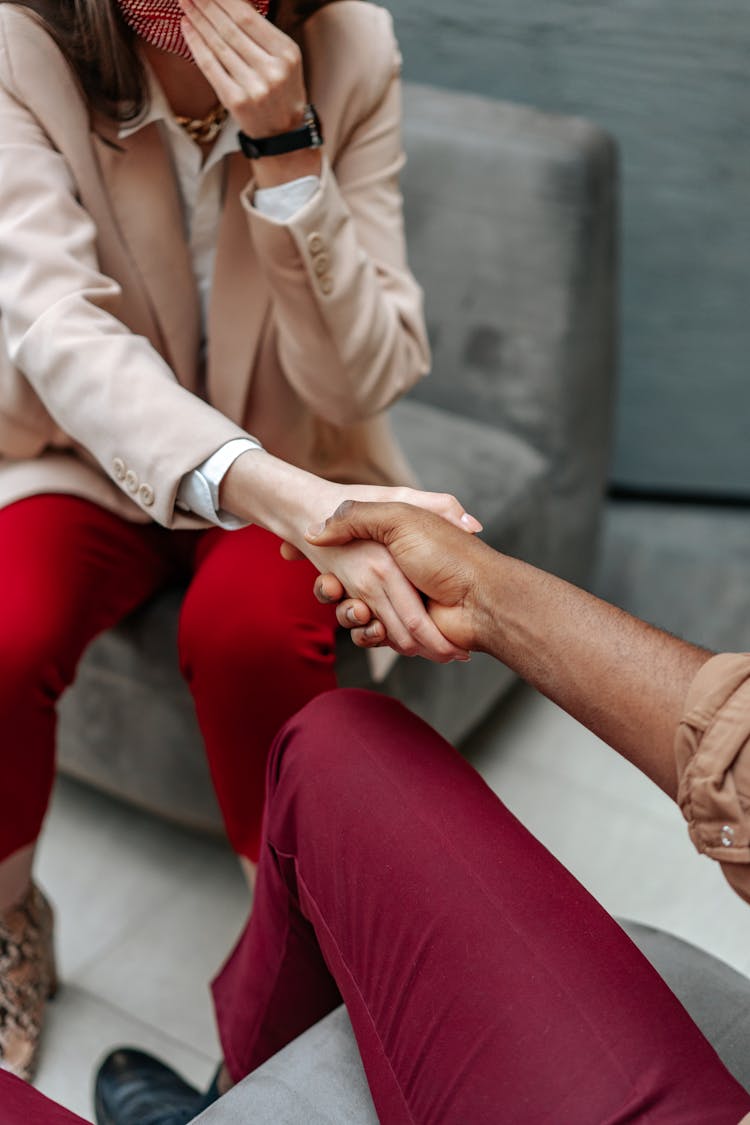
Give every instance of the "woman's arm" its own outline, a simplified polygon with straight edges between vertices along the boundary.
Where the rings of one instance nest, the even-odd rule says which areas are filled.
[[[173,521],[175,493],[183,476],[227,441],[244,433],[239,427],[177,383],[172,370],[146,338],[131,331],[121,318],[124,302],[120,286],[99,267],[96,224],[83,205],[71,169],[25,101],[18,87],[33,81],[26,72],[17,76],[18,52],[11,58],[9,29],[16,47],[24,35],[40,47],[25,53],[59,69],[59,88],[70,95],[59,111],[70,131],[80,130],[82,145],[89,143],[89,120],[66,66],[43,29],[11,5],[2,5],[0,12],[0,309],[3,345],[15,367],[29,383],[58,427],[96,460],[117,486],[150,517],[169,527]],[[128,489],[122,465],[153,489],[146,504],[138,491]],[[13,413],[12,388],[3,386],[3,408]]]
[[[428,371],[429,357],[420,291],[406,263],[399,173],[403,163],[398,52],[388,13],[371,5],[332,5],[313,16],[304,29],[305,43],[316,67],[308,88],[299,48],[278,29],[267,23],[243,0],[183,0],[189,19],[184,34],[201,68],[244,131],[257,137],[287,130],[307,99],[337,106],[339,136],[332,138],[336,166],[324,145],[322,166],[299,165],[281,171],[280,158],[270,157],[247,165],[255,180],[243,199],[259,261],[272,293],[280,358],[286,375],[301,399],[319,416],[339,426],[379,413]],[[252,188],[319,170],[321,175],[318,192],[290,219],[282,223],[267,218],[252,206]],[[237,48],[231,56],[222,45],[231,35]],[[323,111],[324,138],[329,128]],[[299,155],[301,162],[317,158]]]
[[[324,480],[279,460],[264,451],[250,451],[238,457],[225,476],[220,489],[220,506],[242,519],[253,521],[270,530],[295,547],[318,567],[333,571],[344,589],[366,602],[386,625],[393,648],[405,655],[419,655],[441,662],[469,657],[463,649],[446,640],[428,616],[422,600],[382,545],[374,543],[351,543],[333,551],[317,549],[305,539],[305,530],[310,523],[318,523],[344,499],[401,501],[425,507],[461,530],[462,535],[482,528],[451,495],[422,492],[407,488],[388,488],[373,486],[341,485]],[[263,597],[263,590],[250,591],[248,596]]]

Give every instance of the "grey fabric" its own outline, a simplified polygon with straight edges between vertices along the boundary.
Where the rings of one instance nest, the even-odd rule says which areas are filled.
[[[374,1125],[378,1122],[357,1047],[346,1010],[341,1006],[278,1053],[195,1119],[201,1125],[336,1125]]]
[[[426,310],[433,354],[433,372],[410,396],[520,437],[544,456],[550,467],[544,507],[538,514],[547,532],[546,563],[568,579],[582,581],[587,576],[609,456],[615,343],[616,231],[617,180],[614,147],[607,135],[585,120],[543,114],[531,108],[412,85],[405,100],[405,142],[409,157],[404,179],[406,224],[411,265],[426,286]],[[446,159],[446,137],[450,137],[450,156]]]
[[[617,500],[610,501],[606,507],[605,531],[595,590],[602,597],[657,626],[716,652],[750,652],[750,600],[748,596],[748,575],[750,571],[750,520],[747,508]]]
[[[197,1119],[202,1125],[234,1125],[273,1122],[282,1125],[375,1125],[377,1118],[346,1011],[340,1007],[272,1058]],[[714,957],[666,933],[638,923],[620,921],[624,929],[661,974],[737,1079],[750,1090],[750,981]]]
[[[620,924],[657,970],[678,998],[734,1076],[750,1092],[750,980],[723,962],[694,946],[660,930],[638,923],[622,920]]]
[[[746,300],[750,284],[750,148],[748,144],[747,53],[750,34],[747,0],[566,0],[385,0],[395,20],[408,78],[531,104],[596,120],[616,136],[623,155],[622,358],[614,479],[637,488],[750,497],[747,445],[749,323]]]
[[[404,178],[407,232],[414,269],[425,285],[427,314],[434,352],[434,373],[393,411],[395,429],[426,488],[454,492],[484,524],[487,542],[576,581],[586,581],[594,555],[609,446],[614,359],[616,173],[612,142],[591,124],[479,98],[414,86],[405,89],[405,139],[410,158]],[[83,659],[77,681],[60,704],[59,757],[64,771],[190,825],[219,830],[220,821],[189,696],[179,677],[176,659],[176,615],[180,591],[170,591],[94,642]],[[441,666],[402,659],[384,686],[455,742],[465,736],[513,681],[510,672],[477,655],[470,664]],[[371,686],[362,657],[344,638],[340,650],[340,682]],[[451,154],[446,156],[445,135],[451,135]]]

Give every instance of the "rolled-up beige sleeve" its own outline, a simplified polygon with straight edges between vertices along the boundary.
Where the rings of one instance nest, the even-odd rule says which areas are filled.
[[[689,688],[684,713],[677,732],[675,750],[679,782],[677,800],[687,822],[690,836],[697,850],[718,861],[729,883],[740,896],[750,903],[750,658],[749,654],[719,654],[703,665]]]

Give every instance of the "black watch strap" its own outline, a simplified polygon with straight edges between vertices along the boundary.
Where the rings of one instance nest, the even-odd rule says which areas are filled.
[[[238,137],[242,152],[250,159],[258,159],[269,156],[281,155],[309,147],[319,147],[323,144],[322,127],[314,106],[310,103],[305,110],[304,122],[302,126],[286,133],[263,138],[252,138],[240,130]]]

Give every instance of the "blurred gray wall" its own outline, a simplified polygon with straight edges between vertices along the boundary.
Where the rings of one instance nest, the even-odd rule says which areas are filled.
[[[405,61],[405,78],[531,103],[545,109],[588,116],[612,132],[620,145],[622,164],[622,336],[618,423],[613,482],[636,489],[750,497],[750,18],[750,0],[459,0],[385,0],[393,14]],[[446,137],[446,159],[450,160],[450,137]]]

